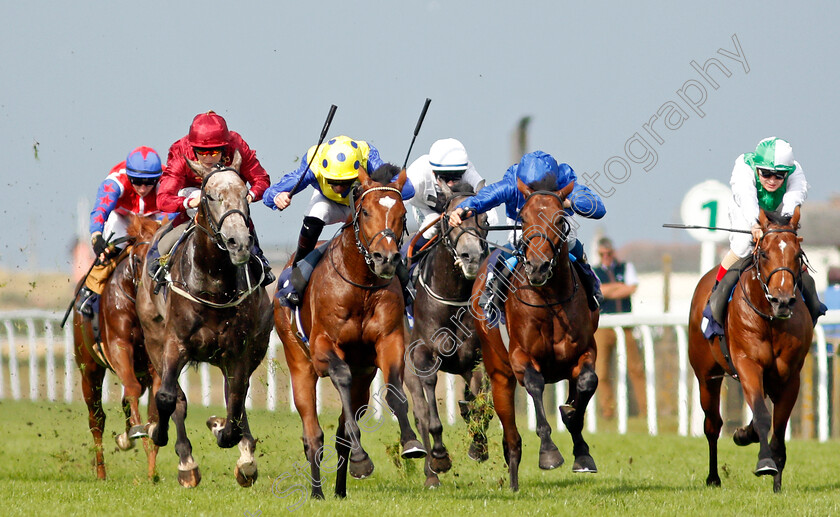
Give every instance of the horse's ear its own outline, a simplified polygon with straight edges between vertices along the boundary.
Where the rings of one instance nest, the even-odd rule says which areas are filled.
[[[359,182],[363,185],[372,181],[369,175],[365,166],[360,165],[359,169],[358,178]]]
[[[759,212],[759,221],[758,219],[759,224],[762,228],[766,228],[768,224],[769,221],[764,210],[765,209],[760,209]]]
[[[397,189],[401,191],[407,180],[407,173],[405,169],[402,169],[397,178],[395,182]]]
[[[453,196],[453,192],[445,182],[439,178],[437,178],[436,181],[439,187],[441,192],[444,196],[444,199],[451,199]]]
[[[242,161],[242,158],[240,153],[238,149],[234,151],[234,153],[230,167],[234,169],[238,172],[240,169]]]
[[[527,198],[535,191],[528,186],[519,178],[517,178],[517,187],[520,192]]]
[[[791,226],[795,229],[798,228],[801,213],[800,212],[800,207],[801,206],[797,205],[794,210],[794,212],[791,218],[790,222]]]
[[[567,199],[570,194],[574,188],[575,184],[574,180],[567,185],[567,186],[560,190],[556,192],[563,200]]]
[[[193,170],[197,175],[203,179],[209,171],[209,169],[205,168],[200,162],[188,159],[184,154],[185,161],[189,168]]]

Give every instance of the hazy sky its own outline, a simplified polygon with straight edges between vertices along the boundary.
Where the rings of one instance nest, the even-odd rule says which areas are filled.
[[[663,222],[679,222],[679,204],[686,190],[705,179],[728,180],[735,158],[771,134],[789,139],[812,187],[809,199],[824,200],[835,193],[840,45],[836,29],[840,5],[832,2],[498,2],[494,1],[208,2],[4,2],[0,8],[0,141],[9,160],[2,169],[0,266],[67,270],[80,197],[91,201],[109,169],[137,145],[150,145],[164,157],[170,144],[185,134],[194,114],[213,108],[252,146],[274,182],[296,167],[300,154],[316,142],[331,103],[339,106],[329,134],[344,134],[376,144],[384,159],[402,165],[424,98],[433,100],[411,156],[417,158],[438,138],[460,138],[479,171],[491,182],[498,180],[511,163],[511,133],[521,116],[532,116],[529,150],[541,149],[570,164],[581,179],[605,193],[606,218],[580,225],[583,239],[600,226],[619,246],[633,240],[690,241],[682,232],[660,228]],[[251,211],[261,240],[268,245],[295,241],[310,192],[296,196],[291,209],[281,213],[255,203]],[[690,65],[704,66],[713,57],[730,72],[729,78],[712,61],[706,79]],[[687,100],[703,101],[695,111]]]

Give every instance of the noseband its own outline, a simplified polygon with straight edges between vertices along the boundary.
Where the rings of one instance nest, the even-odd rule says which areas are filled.
[[[250,232],[251,225],[249,216],[239,209],[232,209],[222,214],[218,221],[215,221],[209,206],[208,198],[205,194],[205,188],[210,178],[217,173],[226,172],[232,172],[239,175],[238,171],[230,167],[221,167],[217,165],[217,168],[212,171],[204,177],[201,187],[201,198],[200,202],[209,225],[209,229],[197,224],[196,225],[206,233],[211,236],[218,247],[226,252],[227,248],[224,244],[224,237],[221,232],[222,225],[226,218],[232,215],[236,214],[240,215],[243,219]]]
[[[466,234],[470,234],[476,237],[481,243],[482,253],[486,252],[488,248],[486,237],[487,231],[482,235],[480,226],[470,227],[458,226],[460,231],[453,241],[451,235],[455,228],[450,225],[448,217],[442,217],[439,222],[440,226],[439,230],[444,246],[451,254],[457,266],[460,262],[460,258],[457,251],[457,245],[461,238]],[[449,200],[444,208],[443,213],[447,213],[452,202],[453,198]],[[479,215],[474,215],[477,224]],[[473,196],[473,194],[467,197]]]
[[[525,231],[523,227],[522,235],[520,242],[515,245],[514,255],[525,264],[530,264],[526,257],[526,251],[531,241],[538,236],[548,242],[552,251],[552,255],[549,264],[549,269],[548,278],[550,279],[553,275],[560,249],[556,243],[546,234],[540,231],[530,231],[525,236]],[[562,207],[563,203],[563,199],[553,191],[535,191],[526,199],[520,212],[522,211],[529,200],[538,195],[546,195],[551,196],[557,199]],[[561,239],[565,240],[565,236],[568,236],[571,227],[565,217],[562,218],[563,227],[560,233]],[[521,224],[521,216],[517,215],[517,222]]]
[[[791,274],[794,280],[794,293],[797,289],[801,289],[801,281],[802,273],[801,269],[802,257],[799,257],[800,264],[799,271],[795,272],[787,267],[779,267],[774,269],[763,279],[759,263],[760,257],[762,250],[761,246],[764,238],[771,233],[792,233],[795,237],[797,234],[796,230],[788,229],[768,229],[759,240],[753,253],[753,262],[756,272],[756,277],[759,281],[765,297],[769,302],[772,297],[769,292],[769,288],[767,284],[773,275],[780,272],[787,272]]]
[[[401,198],[401,190],[391,187],[373,187],[363,191],[358,200],[354,200],[351,191],[350,202],[350,206],[354,208],[354,214],[351,222],[354,232],[356,245],[369,268],[373,271],[373,257],[370,251],[370,247],[380,239],[388,237],[393,238],[397,243],[398,249],[401,248],[403,237],[406,231],[405,214],[403,215],[402,230],[398,237],[392,229],[387,227],[373,235],[369,242],[362,234],[360,228],[360,217],[362,206],[361,202],[366,194],[376,191],[380,191],[395,192]],[[348,224],[345,224],[342,229],[346,228]]]

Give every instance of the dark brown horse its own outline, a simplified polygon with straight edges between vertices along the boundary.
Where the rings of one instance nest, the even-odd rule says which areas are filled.
[[[724,374],[737,374],[747,402],[753,413],[752,422],[736,431],[733,437],[737,445],[759,444],[758,460],[754,475],[773,475],[773,491],[780,492],[783,472],[786,463],[785,430],[800,389],[800,372],[812,340],[813,327],[810,315],[800,296],[801,277],[805,260],[797,234],[800,212],[797,206],[792,217],[787,219],[761,211],[759,220],[763,233],[753,252],[753,264],[743,271],[732,295],[724,328],[734,372],[730,369],[716,337],[713,341],[706,340],[701,329],[702,313],[714,285],[717,267],[708,272],[699,282],[692,299],[689,326],[689,358],[699,382],[701,402],[705,415],[704,431],[709,445],[709,473],[705,483],[711,486],[719,486],[721,482],[717,469],[717,443],[722,426],[720,411],[720,391]],[[773,403],[772,417],[764,401],[766,395]],[[772,421],[772,436],[768,441]]]
[[[191,455],[192,448],[184,425],[187,407],[186,397],[178,383],[179,374],[188,363],[207,362],[220,368],[224,375],[227,418],[210,418],[207,423],[213,432],[220,447],[229,448],[238,444],[241,455],[234,470],[238,484],[251,487],[258,474],[254,452],[256,443],[249,429],[245,405],[250,376],[265,356],[271,329],[271,310],[269,296],[260,285],[263,274],[261,263],[251,253],[253,238],[249,228],[248,190],[238,171],[242,159],[236,152],[231,167],[207,169],[197,162],[188,161],[189,166],[203,179],[201,201],[192,227],[169,258],[171,279],[165,289],[154,295],[154,283],[145,277],[138,294],[137,305],[149,355],[162,380],[156,399],[160,417],[159,425],[150,427],[149,434],[159,447],[167,444],[170,415],[177,429],[176,453],[179,457],[179,482],[184,486],[196,486],[200,481],[199,467]]]
[[[147,389],[152,393],[159,386],[160,380],[148,357],[135,307],[136,288],[140,277],[140,265],[151,238],[160,226],[154,219],[134,216],[127,231],[134,241],[120,257],[116,258],[119,262],[106,283],[100,298],[100,320],[101,347],[96,343],[91,319],[83,317],[76,309],[73,314],[75,359],[82,377],[82,391],[89,413],[89,425],[94,441],[96,476],[101,479],[106,479],[102,439],[105,422],[105,415],[101,401],[104,375],[109,368],[116,374],[124,387],[122,406],[126,419],[126,431],[116,436],[117,446],[124,451],[133,448],[135,439],[142,436],[148,462],[148,477],[154,480],[157,447],[149,442],[139,409],[139,399]],[[150,396],[148,410],[150,423],[158,420],[154,399]]]
[[[473,291],[472,313],[477,316],[476,327],[481,343],[485,369],[491,381],[494,406],[503,426],[503,451],[509,467],[511,490],[518,490],[518,471],[521,458],[521,438],[515,422],[514,391],[517,382],[525,388],[534,401],[537,420],[537,433],[541,441],[539,459],[539,467],[547,470],[561,466],[564,460],[553,441],[543,402],[544,384],[569,379],[569,394],[566,403],[560,407],[561,416],[573,440],[574,472],[597,472],[595,463],[582,436],[585,409],[597,386],[595,370],[596,348],[594,333],[597,328],[599,312],[590,310],[580,278],[570,262],[567,243],[564,238],[563,202],[573,189],[573,183],[558,191],[534,190],[518,180],[518,189],[527,198],[520,212],[522,235],[518,263],[512,276],[510,292],[504,305],[508,321],[509,346],[505,348],[499,326],[490,326],[478,301],[485,282],[476,282]],[[478,276],[486,274],[487,260]]]
[[[473,439],[469,452],[471,459],[484,462],[488,457],[486,431],[490,420],[474,404],[477,394],[488,395],[481,368],[477,368],[481,361],[480,345],[475,329],[474,319],[468,308],[475,278],[483,259],[487,254],[485,239],[487,232],[480,227],[476,218],[466,219],[462,225],[456,228],[449,226],[447,217],[442,217],[438,223],[438,241],[420,259],[414,313],[415,322],[406,356],[405,384],[412,397],[415,422],[428,453],[424,467],[427,487],[440,486],[438,475],[451,469],[452,461],[442,439],[443,428],[436,399],[437,371],[441,371],[462,376],[465,382],[464,399],[460,404],[462,417],[470,424]],[[453,194],[444,182],[439,182],[444,198],[444,213],[468,197],[462,194]],[[480,214],[481,224],[486,227],[487,214]],[[435,443],[431,446],[429,438],[430,432]]]
[[[364,169],[360,169],[359,180],[351,206],[354,212],[339,235],[333,239],[316,268],[302,299],[301,313],[302,329],[309,338],[308,346],[301,342],[291,326],[291,311],[274,301],[274,322],[283,344],[292,382],[294,400],[303,424],[304,453],[311,466],[311,497],[322,498],[321,470],[324,459],[324,437],[316,411],[316,382],[319,377],[329,377],[339,394],[342,408],[335,439],[336,465],[331,459],[331,471],[337,471],[335,494],[345,498],[348,466],[355,477],[365,477],[373,471],[373,464],[362,448],[360,422],[369,431],[372,424],[361,420],[367,410],[371,383],[378,368],[382,370],[386,384],[385,401],[399,421],[403,458],[425,457],[425,451],[410,426],[407,399],[403,391],[404,347],[404,303],[398,282],[393,278],[400,258],[400,242],[405,226],[405,211],[400,192],[406,180],[406,172],[402,171],[396,181],[385,186],[372,180]]]

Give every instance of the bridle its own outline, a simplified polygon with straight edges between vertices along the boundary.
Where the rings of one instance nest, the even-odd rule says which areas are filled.
[[[361,225],[360,217],[362,214],[362,200],[369,193],[379,191],[392,192],[396,193],[401,201],[401,191],[393,187],[383,186],[381,187],[373,187],[363,191],[358,199],[354,199],[353,193],[351,190],[350,201],[350,206],[353,207],[353,217],[351,221],[342,226],[340,230],[345,229],[348,225],[352,225],[354,233],[356,246],[360,253],[363,257],[369,269],[373,272],[373,255],[370,251],[370,247],[382,239],[389,237],[396,241],[398,249],[401,248],[404,235],[407,233],[406,226],[406,215],[403,213],[402,222],[402,229],[398,237],[392,228],[386,227],[375,234],[368,240],[361,232],[360,223]]]
[[[533,239],[538,237],[548,242],[551,248],[551,258],[549,262],[549,270],[547,280],[553,276],[558,257],[561,250],[551,237],[541,231],[529,231],[527,236],[524,227],[518,243],[515,243],[514,255],[522,261],[524,267],[528,268],[529,262],[526,257],[526,252],[528,247]],[[562,207],[564,201],[556,192],[540,190],[542,191],[535,191],[529,195],[519,212],[521,214],[528,202],[536,196],[541,195],[551,196],[557,199]],[[562,239],[569,235],[570,225],[564,216],[561,218],[563,226],[560,233]],[[521,216],[517,214],[517,223],[521,224]]]
[[[210,236],[221,250],[227,251],[221,231],[222,226],[226,218],[232,215],[238,214],[242,217],[250,233],[251,223],[251,218],[242,211],[238,209],[232,209],[224,212],[218,221],[214,220],[209,204],[208,197],[205,192],[206,185],[211,177],[217,173],[226,172],[232,172],[240,176],[236,169],[229,167],[222,167],[217,164],[216,168],[206,175],[203,179],[201,187],[201,198],[200,203],[209,226],[208,229],[196,222],[195,225]]]
[[[755,273],[754,277],[758,280],[764,294],[765,299],[772,304],[772,297],[769,292],[768,284],[772,276],[777,273],[784,272],[790,273],[794,281],[794,293],[802,288],[802,264],[807,265],[807,259],[800,247],[798,256],[799,264],[798,271],[794,271],[790,268],[786,267],[778,267],[774,269],[765,277],[761,274],[760,261],[764,252],[762,248],[763,239],[769,234],[774,233],[790,233],[796,236],[798,231],[791,229],[767,229],[763,234],[756,244],[752,254],[753,262],[749,269],[755,268]],[[772,320],[779,319],[771,315],[766,314],[753,304],[747,295],[743,281],[741,285],[743,297],[749,306],[758,314],[765,319]]]

